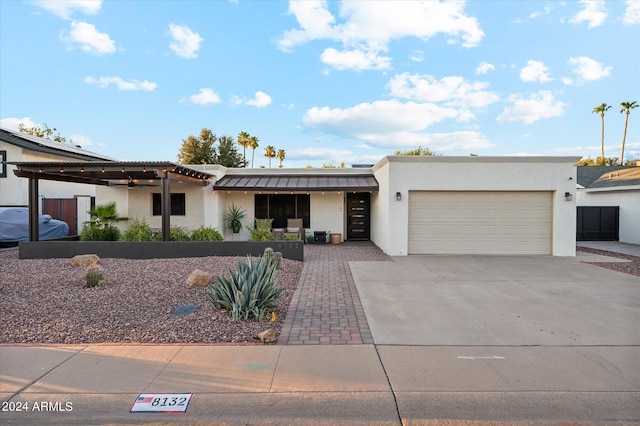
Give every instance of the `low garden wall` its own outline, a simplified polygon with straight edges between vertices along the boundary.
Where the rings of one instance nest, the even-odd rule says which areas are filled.
[[[69,258],[81,254],[95,254],[102,258],[118,258],[141,259],[193,257],[218,256],[261,256],[266,247],[270,247],[276,252],[281,252],[284,258],[300,261],[304,260],[303,241],[224,241],[220,242],[206,241],[169,241],[137,242],[117,241],[113,242],[101,241],[24,241],[19,243],[19,259]]]

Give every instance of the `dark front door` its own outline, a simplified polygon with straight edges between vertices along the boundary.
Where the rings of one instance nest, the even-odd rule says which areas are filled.
[[[619,241],[619,206],[596,207],[590,206],[579,206],[577,209],[577,230],[576,241]]]
[[[370,236],[370,193],[347,193],[347,240],[369,240]]]

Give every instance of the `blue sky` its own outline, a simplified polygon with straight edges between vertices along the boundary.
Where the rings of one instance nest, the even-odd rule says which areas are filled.
[[[325,163],[375,163],[384,155],[421,145],[443,155],[600,155],[600,117],[591,110],[603,102],[612,106],[605,116],[606,156],[619,156],[625,116],[619,112],[621,102],[640,101],[640,1],[352,1],[95,1],[1,0],[0,9],[0,124],[5,128],[46,123],[84,148],[123,160],[175,160],[182,140],[206,127],[219,136],[247,132],[260,138],[254,166],[267,165],[263,152],[267,144],[286,151],[285,167],[319,166]],[[631,112],[624,159],[640,158],[640,107]]]

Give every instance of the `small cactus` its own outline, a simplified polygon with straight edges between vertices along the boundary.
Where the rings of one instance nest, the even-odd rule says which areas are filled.
[[[272,263],[273,262],[274,262],[276,266],[276,269],[279,269],[282,258],[282,253],[280,252],[275,252],[273,255]]]
[[[86,287],[94,287],[98,286],[100,282],[105,280],[102,268],[99,266],[95,265],[87,268],[86,279]]]
[[[263,257],[268,261],[271,262],[273,259],[274,252],[272,248],[270,247],[268,247],[264,249]]]

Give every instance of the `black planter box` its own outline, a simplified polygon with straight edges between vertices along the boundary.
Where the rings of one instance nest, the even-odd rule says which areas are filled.
[[[325,244],[329,241],[327,241],[328,237],[328,233],[325,231],[314,231],[314,244]]]

